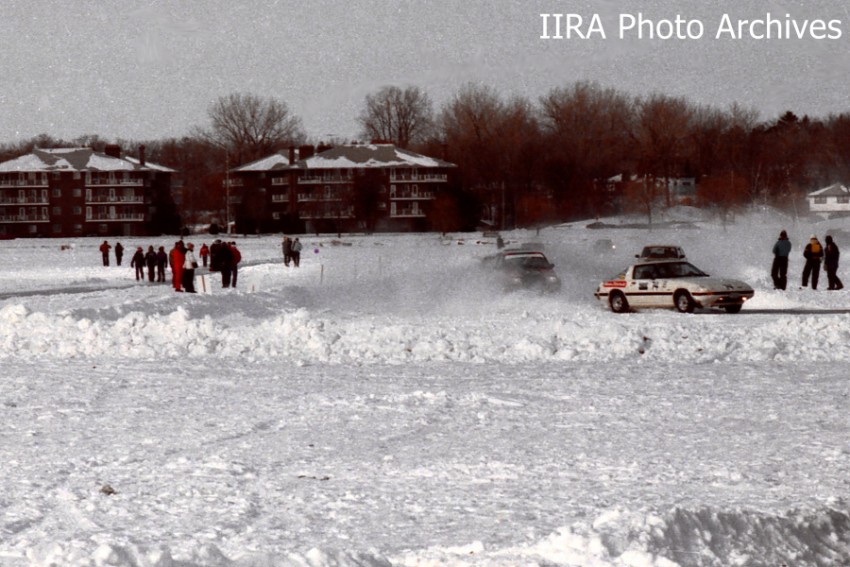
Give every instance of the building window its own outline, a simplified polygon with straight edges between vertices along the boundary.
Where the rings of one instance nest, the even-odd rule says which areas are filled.
[[[827,202],[827,197],[818,196],[814,198],[814,203],[817,204],[826,204]]]
[[[76,207],[73,207],[73,214],[76,215],[81,215],[82,213],[82,207],[78,206],[74,206]]]
[[[31,234],[35,234],[38,232],[38,228],[37,225],[28,225],[28,232]]]
[[[73,230],[75,234],[81,234],[83,229],[83,228],[82,224],[74,224]]]
[[[81,172],[77,171],[76,170],[73,174],[73,179],[77,180],[81,179]]]
[[[53,224],[52,227],[52,231],[55,233],[60,233],[62,229],[61,224]]]
[[[62,214],[62,208],[57,206],[52,208],[52,214],[56,216],[58,216]]]
[[[840,204],[846,204],[850,203],[850,196],[840,196],[838,197],[837,198],[837,203]]]
[[[272,214],[272,218],[275,220],[279,220],[280,218],[280,213],[278,212],[273,212]]]
[[[57,198],[61,197],[61,190],[57,188],[53,188],[55,189],[52,189],[52,196],[55,198]]]
[[[77,197],[78,198],[82,196],[82,190],[79,188],[74,188],[72,193],[73,197]]]

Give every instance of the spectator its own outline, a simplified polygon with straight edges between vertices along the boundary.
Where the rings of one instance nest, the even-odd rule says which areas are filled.
[[[209,247],[204,242],[199,251],[199,255],[205,268],[208,266],[208,261],[210,253]]]
[[[106,240],[100,245],[99,250],[101,251],[102,255],[103,266],[109,266],[109,254],[111,247]]]
[[[135,277],[136,281],[144,280],[145,255],[142,247],[138,247],[131,261],[131,267],[135,267]]]
[[[172,284],[176,292],[182,292],[182,276],[185,259],[185,251],[182,241],[177,241],[169,254],[169,260],[172,273]]]
[[[147,267],[148,275],[148,282],[155,282],[155,271],[157,263],[157,256],[153,246],[151,245],[145,255],[145,262]]]
[[[291,256],[294,267],[300,267],[300,261],[301,251],[303,247],[299,239],[297,236],[292,244],[291,252]]]
[[[825,239],[826,243],[824,254],[824,264],[828,280],[828,290],[839,290],[843,288],[843,284],[837,275],[840,254],[838,246],[834,242],[831,236],[827,235]]]
[[[197,262],[194,255],[194,247],[193,243],[188,243],[184,258],[183,271],[181,280],[184,290],[189,293],[196,293],[194,285],[194,278],[195,270],[198,266]]]
[[[292,257],[292,241],[288,236],[284,236],[282,243],[282,247],[285,267],[289,267]]]
[[[787,276],[788,260],[792,246],[785,230],[782,230],[778,239],[773,248],[774,259],[771,269],[771,275],[775,289],[785,290],[787,285]]]
[[[229,288],[231,285],[232,261],[232,255],[230,247],[225,243],[219,242],[219,245],[215,253],[212,257],[217,265],[221,273],[222,285],[223,288]]]
[[[815,235],[812,235],[810,242],[806,246],[803,254],[806,260],[802,277],[802,287],[806,288],[811,274],[811,282],[813,291],[817,289],[821,263],[823,256],[823,248]]]
[[[242,258],[241,253],[238,249],[235,242],[230,242],[229,246],[232,258],[231,263],[232,270],[231,273],[231,287],[237,287],[238,271],[238,265],[241,261]]]
[[[168,255],[165,251],[163,246],[160,246],[156,255],[157,259],[157,282],[165,282],[165,269],[168,263]]]
[[[120,242],[117,242],[114,249],[116,260],[117,266],[121,266],[123,255],[124,248],[123,247]]]

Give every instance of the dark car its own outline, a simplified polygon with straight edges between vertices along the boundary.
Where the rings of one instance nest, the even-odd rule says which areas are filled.
[[[541,251],[519,249],[505,250],[500,253],[484,258],[484,265],[496,273],[498,282],[503,289],[510,291],[521,289],[533,289],[548,292],[560,290],[561,282],[554,270],[554,266]]]

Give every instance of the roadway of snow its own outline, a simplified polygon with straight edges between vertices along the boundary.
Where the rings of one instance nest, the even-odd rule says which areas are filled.
[[[824,290],[798,290],[802,246],[811,233],[844,226],[838,222],[807,224],[766,214],[739,218],[733,225],[697,222],[698,229],[586,229],[582,223],[504,234],[509,242],[541,242],[565,284],[561,292],[547,297],[524,292],[505,295],[488,283],[478,264],[496,246],[478,234],[306,236],[301,268],[285,268],[280,260],[280,237],[236,238],[245,259],[236,290],[223,290],[206,274],[200,295],[179,294],[162,284],[136,284],[129,266],[103,268],[97,248],[102,239],[0,241],[0,458],[0,564],[12,567],[49,565],[143,567],[399,565],[539,565],[665,567],[676,565],[834,565],[850,561],[848,372],[850,349],[850,294]],[[599,280],[618,273],[647,242],[681,244],[695,264],[712,274],[733,277],[752,283],[757,294],[741,313],[649,311],[616,316],[591,295]],[[788,229],[794,245],[787,293],[770,289],[770,250],[781,228]],[[609,256],[591,252],[596,238],[612,238],[619,248]],[[165,239],[121,239],[128,252],[141,244],[169,245]]]

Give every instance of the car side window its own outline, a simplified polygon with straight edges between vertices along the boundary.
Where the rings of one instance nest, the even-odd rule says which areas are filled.
[[[634,279],[654,279],[655,275],[654,266],[637,266],[634,270]]]

